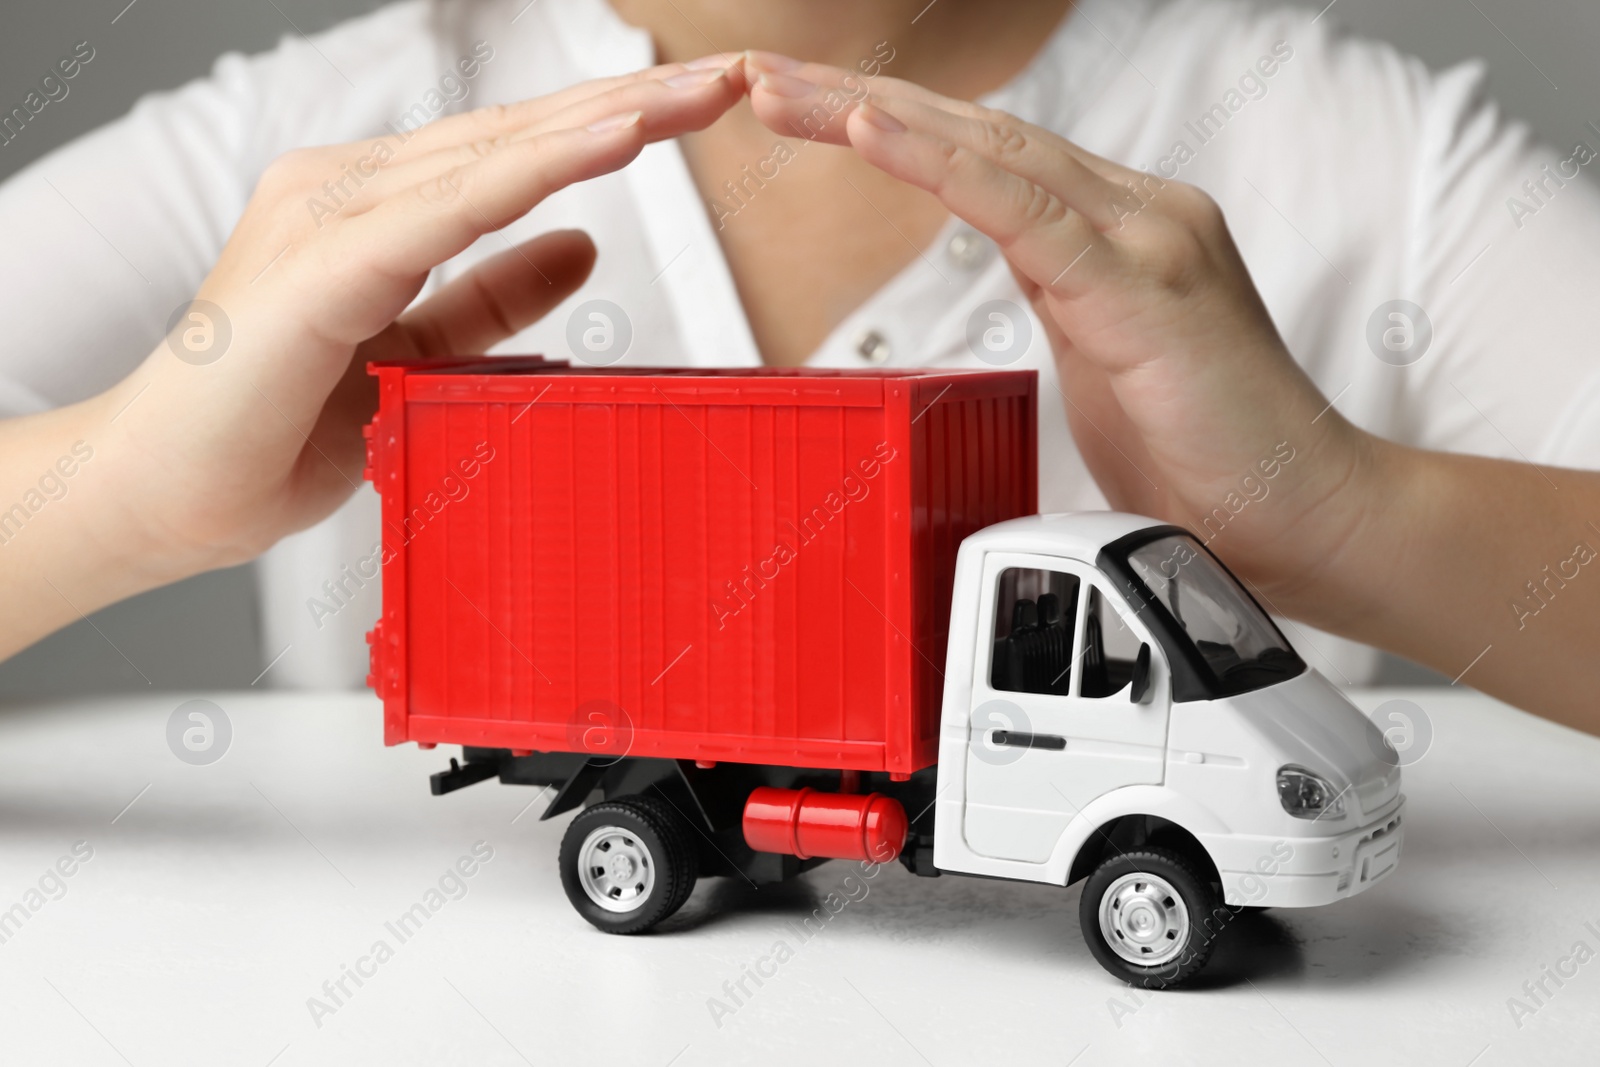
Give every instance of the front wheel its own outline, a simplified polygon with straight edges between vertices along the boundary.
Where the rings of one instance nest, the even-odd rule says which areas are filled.
[[[1104,861],[1086,881],[1080,903],[1080,924],[1085,941],[1098,962],[1115,977],[1148,989],[1165,989],[1180,985],[1202,971],[1227,914],[1210,883],[1181,854],[1162,847],[1123,852]]]
[[[632,796],[593,805],[579,814],[568,827],[561,845],[559,866],[564,889],[575,910],[594,926],[609,933],[630,934],[645,932],[675,912],[687,900],[697,877],[697,858],[689,829],[674,809],[654,797]]]

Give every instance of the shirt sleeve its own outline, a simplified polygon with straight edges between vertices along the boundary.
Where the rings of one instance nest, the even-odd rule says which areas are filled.
[[[1483,67],[1474,62],[1434,77],[1424,102],[1407,258],[1419,300],[1433,326],[1433,351],[1408,368],[1420,444],[1429,447],[1582,468],[1600,468],[1600,348],[1593,325],[1594,287],[1600,279],[1600,191],[1593,183],[1600,137],[1593,128],[1565,146],[1540,145],[1523,123],[1508,121],[1486,97]]]
[[[262,56],[224,55],[208,75],[177,90],[144,97],[126,116],[47,155],[0,185],[0,277],[7,281],[7,343],[0,347],[0,418],[57,406],[98,393],[126,375],[163,339],[171,313],[191,299],[219,255],[266,165],[289,148],[351,140],[375,134],[440,74],[439,47],[426,0],[414,0],[341,25],[312,39],[290,37]]]
[[[0,186],[0,276],[9,279],[7,341],[0,354],[0,416],[73,402],[100,391],[126,375],[162,338],[169,314],[199,286],[242,208],[250,186],[241,176],[242,149],[257,112],[247,61],[231,55],[218,61],[211,76],[177,91],[143,99],[129,115],[42,158]]]

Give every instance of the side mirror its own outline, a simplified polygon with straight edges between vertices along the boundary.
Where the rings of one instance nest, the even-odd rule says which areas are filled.
[[[1140,648],[1135,659],[1130,686],[1130,698],[1136,704],[1145,704],[1151,693],[1151,652],[1149,644],[1143,643]]]

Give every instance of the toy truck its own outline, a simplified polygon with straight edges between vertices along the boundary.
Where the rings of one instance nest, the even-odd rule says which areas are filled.
[[[368,471],[382,498],[383,613],[371,635],[371,686],[382,700],[386,744],[462,745],[462,757],[431,778],[435,795],[488,779],[546,787],[545,819],[575,811],[559,850],[560,877],[576,911],[604,932],[640,934],[675,913],[700,878],[729,875],[769,885],[830,859],[901,863],[916,876],[968,875],[1065,885],[1083,881],[1079,925],[1093,955],[1112,975],[1156,989],[1181,984],[1203,968],[1219,929],[1241,908],[1320,906],[1364,890],[1394,871],[1402,842],[1399,760],[1375,725],[1304,661],[1229,571],[1187,530],[1115,512],[1037,515],[1036,375],[1014,372],[579,369],[531,358],[373,365],[381,401],[368,433]]]

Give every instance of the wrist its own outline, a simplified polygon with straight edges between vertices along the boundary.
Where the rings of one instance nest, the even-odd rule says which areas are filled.
[[[141,526],[126,519],[123,480],[105,429],[109,423],[101,397],[0,423],[0,571],[5,577],[0,584],[9,600],[27,607],[0,617],[0,660],[98,608],[169,580],[142,551]]]
[[[126,417],[136,403],[146,403],[144,375],[137,372],[105,392],[61,412],[70,416],[74,446],[93,455],[82,465],[84,506],[71,534],[84,540],[83,551],[114,577],[106,583],[115,593],[107,602],[165,585],[206,569],[193,558],[194,553],[171,536],[161,518],[157,502],[163,497],[157,482],[165,476],[162,463],[145,449],[134,431],[138,421]]]
[[[1396,509],[1407,497],[1417,453],[1368,432],[1329,412],[1336,420],[1306,446],[1302,469],[1308,472],[1284,506],[1293,509],[1293,518],[1280,530],[1265,554],[1267,565],[1256,583],[1270,600],[1270,609],[1330,632],[1348,634],[1359,621],[1382,607],[1383,590],[1391,587],[1386,578],[1400,555],[1404,526]]]

